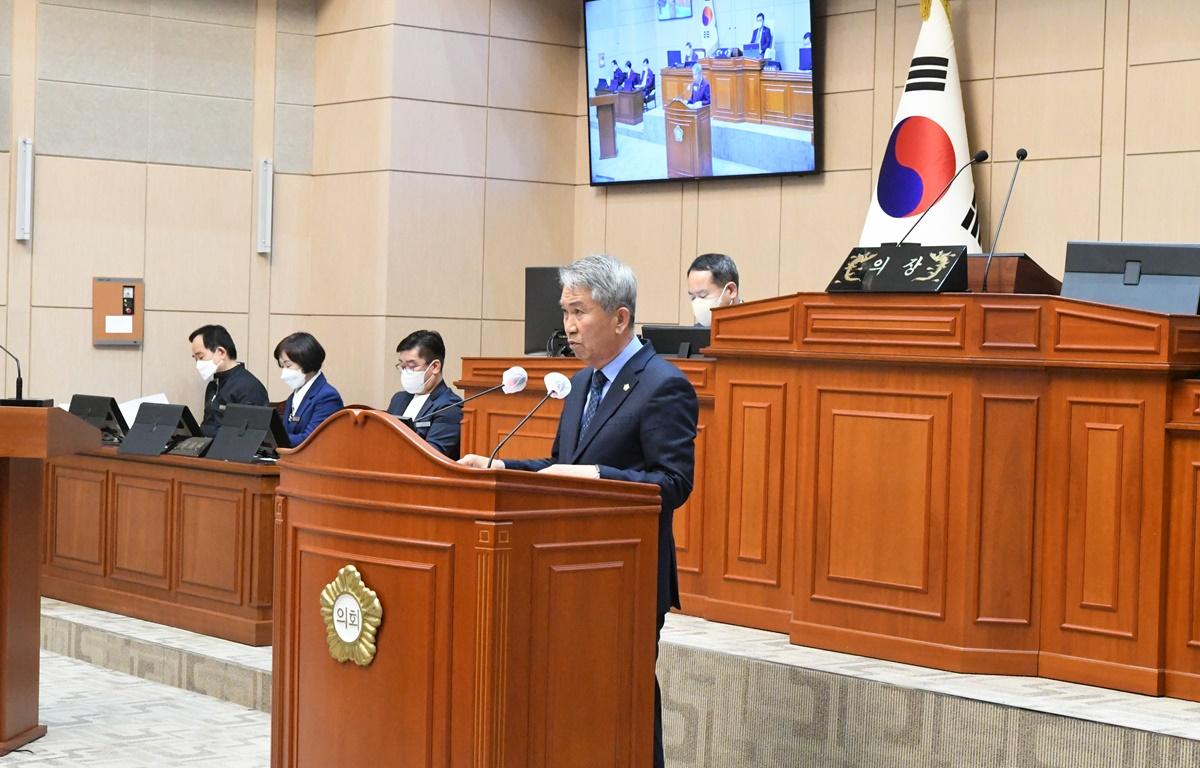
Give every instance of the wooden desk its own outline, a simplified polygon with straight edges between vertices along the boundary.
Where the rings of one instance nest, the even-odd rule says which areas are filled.
[[[606,91],[601,92],[598,88],[597,95],[590,99],[589,104],[596,108],[597,115],[599,142],[599,153],[601,160],[617,156],[615,125],[615,114],[617,98],[612,92]]]
[[[490,395],[463,406],[462,452],[487,455],[499,441],[542,398],[541,380],[549,372],[558,371],[569,377],[581,369],[583,363],[573,358],[518,357],[514,358],[463,358],[463,377],[454,384],[467,396],[494,386],[507,368],[518,364],[528,370],[530,385],[526,391],[512,395]],[[685,505],[676,510],[673,521],[682,604],[686,613],[701,615],[704,599],[698,579],[702,569],[703,532],[709,473],[709,459],[715,388],[714,361],[706,358],[668,358],[685,374],[696,390],[699,403],[699,418],[695,449],[696,468],[691,496]],[[501,451],[499,458],[549,457],[562,407],[561,401],[549,400]]]
[[[615,96],[615,121],[626,124],[635,125],[643,122],[644,108],[644,98],[642,90],[616,90],[597,88],[595,94],[590,103],[595,106],[600,103],[597,99],[608,96]]]
[[[700,63],[710,87],[714,119],[730,122],[744,122],[768,124],[809,130],[813,130],[813,88],[811,72],[789,72],[763,69],[763,61],[738,57],[727,59],[702,59]],[[686,100],[688,84],[692,81],[691,68],[665,68],[659,71],[664,105],[678,96]]]
[[[272,624],[272,532],[274,497],[279,471],[272,465],[250,465],[180,457],[124,457],[109,447],[86,454],[56,458],[46,468],[48,496],[44,510],[41,581],[42,595],[252,645],[270,645]]]

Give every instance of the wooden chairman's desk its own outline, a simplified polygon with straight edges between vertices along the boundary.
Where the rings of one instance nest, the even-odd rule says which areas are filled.
[[[252,465],[172,456],[150,457],[119,456],[113,448],[101,448],[89,453],[52,459],[46,470],[47,491],[42,524],[41,587],[45,596],[257,646],[271,643],[274,496],[279,472],[273,465]]]
[[[1163,315],[1043,296],[955,294],[931,296],[798,294],[715,311],[711,360],[680,361],[702,397],[695,492],[675,523],[685,613],[788,633],[795,643],[959,671],[1046,676],[1149,694],[1200,699],[1200,558],[1200,381],[1186,378],[1200,370],[1200,317]],[[537,400],[531,391],[518,397],[488,396],[466,406],[463,451],[486,452]],[[462,387],[470,393],[491,385],[515,362],[530,369],[531,389],[546,370],[576,371],[574,360],[465,359]],[[507,448],[504,455],[547,455],[558,415],[547,406]]]
[[[700,60],[705,79],[709,82],[713,118],[721,121],[758,123],[813,130],[813,88],[811,72],[788,72],[776,70],[763,70],[763,61],[754,59],[737,57],[724,59],[705,58]],[[687,88],[692,79],[691,67],[660,69],[662,103],[666,104],[677,97],[686,99]]]

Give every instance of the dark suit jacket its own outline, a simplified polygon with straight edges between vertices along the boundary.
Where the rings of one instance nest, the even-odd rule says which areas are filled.
[[[305,439],[328,417],[343,407],[343,400],[338,392],[326,379],[323,373],[318,373],[301,403],[294,422],[292,418],[292,407],[295,391],[286,400],[283,413],[284,426],[294,447]]]
[[[711,95],[710,86],[707,80],[702,79],[698,86],[694,83],[689,83],[687,104],[691,104],[697,102],[707,105],[711,103]]]
[[[566,397],[550,458],[535,460],[504,462],[507,468],[535,471],[555,463],[599,465],[601,478],[651,483],[660,486],[661,500],[658,541],[659,555],[657,609],[661,616],[672,606],[680,607],[673,535],[673,512],[686,501],[692,489],[694,468],[694,440],[697,432],[698,402],[693,386],[674,365],[657,356],[648,343],[629,360],[613,382],[586,432],[580,437],[579,427],[594,368],[586,368],[573,376],[571,393]]]
[[[652,70],[647,70],[645,79],[642,81],[639,75],[639,86],[644,92],[648,93],[654,90],[655,84],[655,76]]]
[[[617,67],[614,71],[610,80],[610,85],[614,90],[620,88],[624,83],[627,77],[625,72]]]
[[[751,43],[759,43],[761,52],[764,56],[767,49],[772,47],[773,40],[773,36],[770,28],[764,25],[762,29],[761,40],[759,38],[759,29],[756,27],[752,35]]]
[[[452,460],[457,460],[460,455],[460,428],[462,417],[462,408],[451,408],[429,419],[424,419],[425,415],[451,404],[461,402],[462,398],[451,390],[442,380],[433,390],[414,420],[414,430],[433,447]],[[386,411],[396,416],[402,415],[414,396],[403,390],[394,394]]]

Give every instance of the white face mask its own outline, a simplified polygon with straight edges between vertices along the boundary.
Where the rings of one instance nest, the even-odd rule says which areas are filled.
[[[416,370],[402,369],[400,373],[401,375],[401,385],[405,392],[414,395],[418,395],[422,393],[425,386],[426,378],[428,371],[428,366],[422,370]]]
[[[293,391],[297,390],[306,383],[307,378],[306,374],[302,371],[290,368],[282,368],[280,374],[281,380]]]
[[[213,359],[201,360],[196,361],[196,368],[199,375],[206,384],[212,380],[217,370],[217,364]]]
[[[711,313],[712,309],[718,306],[725,293],[725,287],[716,297],[696,297],[691,300],[692,307],[696,323],[704,327],[711,327]]]

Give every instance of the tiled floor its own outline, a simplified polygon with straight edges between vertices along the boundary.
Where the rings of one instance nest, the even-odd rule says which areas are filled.
[[[189,768],[255,768],[269,765],[271,715],[105,669],[44,651],[41,667],[41,722],[49,727],[47,735],[0,759],[0,766],[52,766],[59,768],[157,768],[180,765]]]

